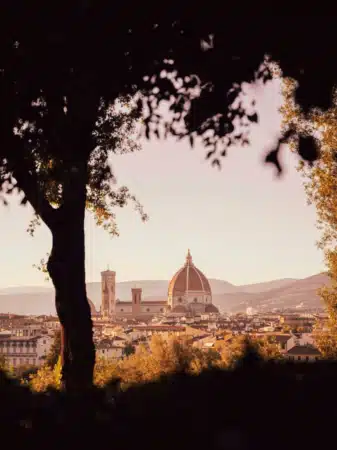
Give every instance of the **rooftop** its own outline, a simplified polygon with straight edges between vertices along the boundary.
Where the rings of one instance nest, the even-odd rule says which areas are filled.
[[[298,345],[293,347],[289,350],[287,352],[288,355],[301,356],[321,356],[321,352],[316,348],[308,345],[304,346],[300,346]]]
[[[139,326],[134,326],[134,329],[138,330],[151,331],[185,331],[186,328],[184,326],[158,325],[137,325]]]
[[[0,335],[0,340],[1,342],[5,341],[18,342],[22,342],[33,341],[33,342],[42,337],[41,335],[28,337],[20,336],[18,336]],[[46,337],[45,335],[44,337]]]

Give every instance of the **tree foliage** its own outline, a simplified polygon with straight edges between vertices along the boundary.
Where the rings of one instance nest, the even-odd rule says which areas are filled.
[[[2,354],[0,357],[0,371],[7,371],[8,368],[6,359],[5,358]]]
[[[61,331],[57,329],[54,336],[54,340],[51,346],[48,354],[46,359],[46,363],[48,366],[53,368],[58,361],[61,353]]]
[[[173,4],[163,8],[141,5],[143,20],[139,21],[140,12],[137,8],[100,6],[90,1],[80,5],[54,5],[48,9],[41,6],[29,7],[22,1],[2,5],[1,20],[12,25],[11,32],[2,35],[2,103],[8,110],[8,116],[3,123],[2,139],[13,142],[7,154],[4,149],[2,181],[4,190],[9,193],[16,187],[24,192],[24,201],[33,201],[32,194],[16,167],[23,155],[18,148],[24,144],[25,168],[34,172],[28,183],[38,184],[39,194],[53,204],[62,204],[64,175],[74,169],[73,165],[66,167],[76,134],[88,127],[91,132],[84,137],[91,148],[81,149],[88,154],[87,207],[95,211],[97,222],[105,224],[114,232],[114,225],[107,219],[115,217],[111,208],[133,198],[125,188],[112,192],[110,182],[114,177],[106,163],[109,151],[117,152],[134,151],[137,147],[132,137],[136,118],[142,117],[143,130],[147,137],[170,134],[193,142],[198,135],[209,150],[208,157],[214,161],[232,145],[248,143],[248,125],[259,121],[254,102],[246,102],[245,84],[258,80],[267,81],[273,77],[273,61],[278,61],[285,75],[301,80],[296,92],[296,99],[306,111],[311,106],[328,107],[331,102],[331,91],[335,78],[335,71],[327,55],[315,55],[320,58],[320,75],[327,83],[321,84],[311,57],[304,49],[310,48],[312,38],[298,39],[302,31],[312,25],[318,30],[329,29],[326,16],[323,21],[307,17],[299,24],[294,17],[284,18],[240,17],[240,32],[233,36],[238,24],[223,26],[220,11],[213,7],[207,12],[196,7],[192,10]],[[163,103],[167,104],[172,114],[165,118],[161,110]],[[246,40],[255,33],[254,46],[246,47]],[[272,27],[274,31],[267,40],[263,38]],[[9,67],[9,60],[16,63]]]
[[[313,335],[315,339],[315,343],[322,354],[323,358],[331,360],[337,360],[337,337],[336,328],[333,322],[330,317],[326,327],[325,325],[319,323],[315,326],[314,330]]]
[[[222,364],[226,367],[234,367],[243,357],[247,349],[247,346],[264,360],[274,359],[279,359],[281,355],[277,345],[266,338],[248,337],[243,335],[232,338],[227,341],[218,341],[217,348],[221,356]]]
[[[263,361],[280,358],[280,353],[276,345],[265,340],[252,338],[248,340],[243,336],[234,337],[229,343],[220,340],[215,348],[203,349],[192,346],[188,337],[172,337],[165,339],[158,334],[153,336],[148,346],[140,343],[135,352],[120,360],[113,360],[99,359],[96,364],[94,376],[95,385],[102,387],[111,384],[120,383],[121,388],[125,389],[132,385],[152,381],[169,374],[182,372],[197,375],[206,369],[215,368],[234,368],[244,355],[248,344]],[[57,386],[57,373],[54,368],[45,365],[37,373],[31,377],[31,385],[34,390],[42,391]]]
[[[315,205],[317,216],[317,225],[321,235],[317,245],[323,251],[328,274],[331,280],[331,286],[325,286],[319,290],[319,294],[327,308],[329,313],[329,331],[324,331],[318,328],[316,332],[316,338],[319,348],[326,357],[336,356],[337,340],[337,149],[337,106],[336,102],[326,111],[315,109],[308,115],[304,115],[300,108],[295,104],[294,95],[295,81],[287,79],[284,83],[284,96],[285,100],[282,110],[285,127],[290,127],[300,132],[303,136],[315,138],[317,148],[321,157],[313,164],[309,166],[300,161],[298,169],[303,178],[304,186],[309,204]],[[292,140],[292,149],[296,148],[298,141]]]
[[[135,348],[132,344],[128,344],[124,347],[123,351],[123,355],[128,356],[129,356],[135,353]]]
[[[29,202],[36,213],[30,231],[41,219],[51,231],[53,242],[47,265],[48,272],[55,286],[57,311],[62,329],[62,353],[63,377],[69,389],[91,385],[95,360],[91,320],[85,285],[84,217],[86,208],[94,211],[97,223],[117,234],[114,208],[132,201],[144,220],[145,214],[135,197],[125,187],[117,188],[112,183],[115,179],[109,161],[109,155],[137,149],[132,138],[137,120],[141,118],[143,132],[147,138],[172,136],[189,140],[192,147],[197,139],[207,148],[207,156],[215,167],[220,167],[220,160],[233,145],[249,145],[249,130],[259,119],[254,99],[248,98],[246,88],[249,83],[265,83],[273,77],[273,61],[278,61],[284,74],[300,81],[295,97],[305,111],[312,106],[327,108],[330,104],[332,86],[336,79],[335,59],[320,51],[312,59],[312,48],[317,48],[319,36],[334,43],[335,26],[333,20],[305,17],[299,21],[292,16],[241,15],[224,23],[222,7],[185,7],[175,2],[157,6],[141,3],[136,6],[126,1],[118,5],[89,1],[77,3],[69,2],[30,3],[20,0],[1,3],[0,12],[0,100],[3,115],[0,125],[0,185],[6,202],[6,195],[19,190],[23,203]],[[266,159],[281,171],[278,155],[279,146],[294,134],[293,130],[281,137]],[[313,161],[318,155],[300,139],[299,153],[306,160]],[[307,33],[308,27],[316,28],[316,33]]]
[[[52,367],[46,364],[45,364],[34,374],[30,375],[30,385],[33,390],[37,392],[42,392],[48,389],[59,389],[61,385],[61,358],[59,357],[55,365]]]
[[[119,98],[114,105],[100,105],[98,109],[98,117],[92,132],[93,138],[93,148],[88,160],[86,195],[86,209],[93,214],[96,225],[102,227],[112,235],[119,236],[115,211],[117,207],[122,208],[129,202],[133,202],[136,210],[140,213],[142,221],[147,221],[147,215],[139,202],[126,186],[117,187],[117,179],[112,170],[112,155],[122,154],[139,150],[140,146],[137,140],[136,127],[139,116],[134,105],[126,99]],[[54,208],[61,207],[63,200],[63,191],[68,171],[64,172],[63,162],[56,159],[50,159],[53,155],[46,155],[45,160],[37,160],[35,168],[40,181],[40,192]],[[40,216],[36,212],[29,225],[27,230],[32,236],[36,228],[41,222]],[[40,267],[46,267],[46,262],[42,259]],[[47,114],[47,105],[44,106],[42,114]],[[25,130],[22,136],[25,140]]]

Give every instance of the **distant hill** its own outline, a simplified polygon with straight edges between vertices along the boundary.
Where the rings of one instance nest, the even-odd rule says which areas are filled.
[[[306,307],[321,307],[321,301],[317,294],[317,289],[331,281],[324,273],[302,279],[283,279],[248,285],[236,286],[224,280],[209,279],[213,295],[213,302],[224,310],[231,311],[243,311],[249,306],[253,306],[268,310],[278,307],[295,307],[301,304]],[[0,312],[4,313],[25,314],[55,314],[54,299],[54,289],[43,287],[21,287],[0,288]],[[121,282],[116,284],[116,297],[123,301],[131,299],[131,287],[142,287],[144,299],[150,300],[167,299],[168,280],[140,280],[136,281]],[[88,296],[98,309],[100,305],[101,293],[101,286],[100,282],[87,283]]]
[[[253,284],[238,286],[237,287],[240,291],[241,292],[254,293],[258,293],[268,291],[286,286],[288,286],[294,282],[298,280],[296,279],[290,278],[286,278],[284,279],[274,280],[266,282],[262,282]]]
[[[318,289],[325,285],[330,285],[331,281],[327,275],[323,274],[318,274],[306,278],[293,281],[286,283],[281,283],[278,287],[259,292],[237,292],[233,294],[225,294],[221,296],[214,296],[213,302],[224,309],[233,311],[243,311],[249,306],[258,307],[263,310],[270,310],[274,308],[294,308],[298,307],[307,308],[316,308],[324,306],[320,298],[317,294]]]
[[[165,280],[140,280],[136,281],[129,281],[116,283],[116,297],[122,301],[131,300],[131,289],[134,287],[138,287],[142,288],[142,294],[143,298],[166,299],[168,289],[169,281]],[[222,280],[210,279],[211,287],[213,294],[220,294],[237,292],[237,287],[230,283]],[[87,292],[90,299],[97,305],[100,303],[101,295],[101,282],[93,282],[87,284]]]
[[[14,286],[12,287],[0,288],[0,296],[3,295],[14,295],[25,294],[34,293],[32,294],[41,293],[46,293],[50,291],[50,288],[41,286]]]

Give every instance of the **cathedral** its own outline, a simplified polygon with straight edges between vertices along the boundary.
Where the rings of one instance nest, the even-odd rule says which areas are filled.
[[[167,300],[157,301],[142,301],[142,288],[131,288],[131,301],[120,301],[115,297],[116,272],[108,270],[101,273],[102,281],[101,280],[102,292],[101,317],[108,319],[133,319],[145,321],[157,315],[176,316],[192,316],[203,313],[210,314],[219,314],[218,310],[212,303],[212,294],[209,282],[205,276],[193,263],[190,251],[188,250],[185,263],[176,273],[169,283]]]

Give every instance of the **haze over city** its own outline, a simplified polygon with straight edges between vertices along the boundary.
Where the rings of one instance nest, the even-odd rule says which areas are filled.
[[[197,145],[192,151],[187,142],[143,140],[141,152],[113,157],[113,166],[119,185],[126,185],[137,196],[151,219],[143,224],[131,205],[122,210],[115,209],[120,236],[112,238],[104,230],[97,227],[91,217],[86,218],[86,252],[87,282],[100,280],[100,272],[108,266],[117,272],[117,281],[159,279],[168,280],[184,260],[187,248],[191,249],[195,261],[208,277],[222,279],[238,285],[283,278],[303,278],[323,271],[322,254],[314,247],[319,234],[315,227],[316,215],[314,209],[307,205],[301,178],[296,169],[298,159],[285,147],[282,154],[285,172],[281,179],[275,178],[275,169],[263,164],[263,157],[274,141],[280,129],[280,118],[278,110],[280,104],[279,85],[275,81],[263,90],[258,90],[258,108],[260,112],[260,123],[252,128],[250,148],[230,148],[220,171],[212,167],[205,159],[206,149]],[[25,231],[33,214],[30,206],[20,206],[17,198],[11,197],[8,207],[1,207],[0,236],[0,270],[1,274],[0,287],[19,285],[51,285],[33,265],[45,257],[51,246],[51,235],[45,226],[41,225],[33,238]]]

